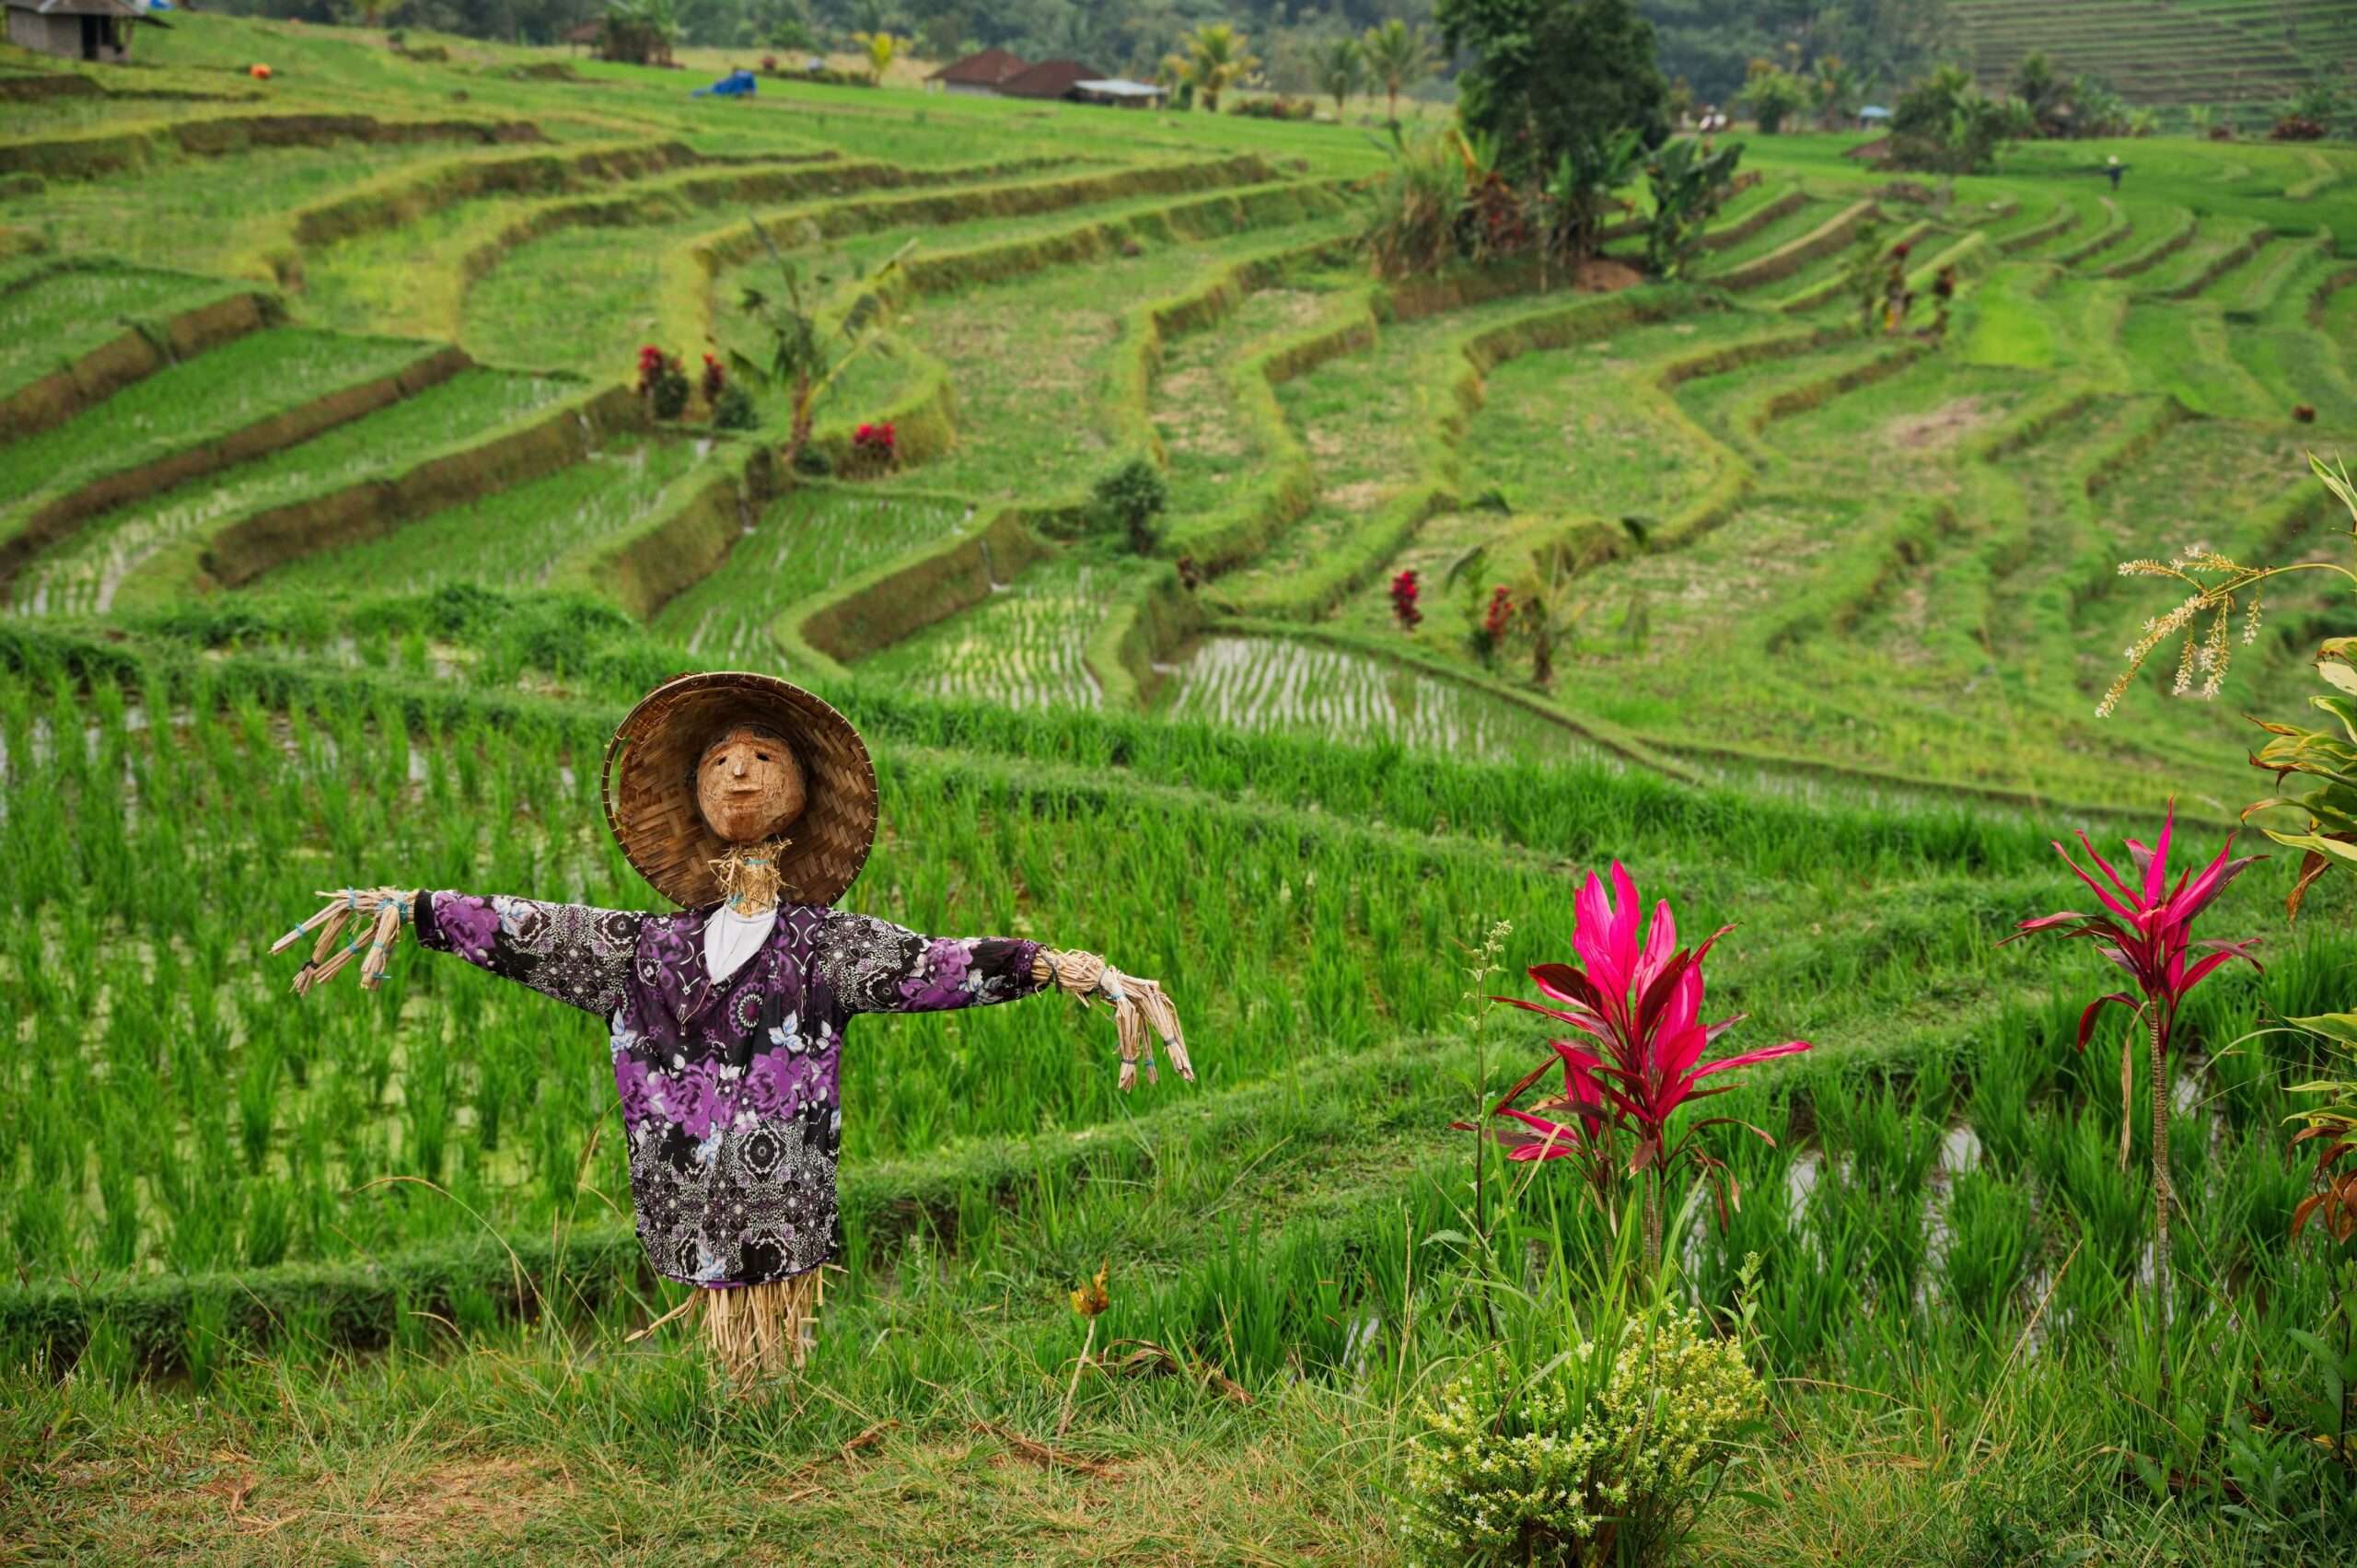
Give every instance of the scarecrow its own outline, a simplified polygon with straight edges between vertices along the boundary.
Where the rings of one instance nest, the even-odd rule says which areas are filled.
[[[1181,1078],[1193,1079],[1175,1011],[1157,983],[1120,973],[1097,956],[1012,938],[935,938],[833,907],[869,855],[879,815],[876,778],[863,740],[843,715],[811,693],[768,675],[719,671],[674,677],[632,709],[606,750],[602,790],[607,819],[626,858],[679,912],[647,913],[447,891],[346,888],[272,948],[277,953],[316,930],[315,950],[293,981],[303,995],[357,958],[363,986],[376,986],[403,923],[420,942],[607,1019],[627,1141],[636,1232],[656,1272],[697,1288],[679,1311],[699,1311],[718,1356],[739,1381],[803,1364],[822,1300],[821,1271],[842,1249],[835,1179],[842,1114],[837,1086],[845,1028],[854,1013],[936,1011],[1009,1001],[1051,988],[1110,1005],[1120,1049],[1120,1087],[1132,1089],[1142,1055],[1152,1082],[1155,1034]]]

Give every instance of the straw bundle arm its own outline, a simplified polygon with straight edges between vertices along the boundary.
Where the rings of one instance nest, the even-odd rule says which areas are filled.
[[[1184,1081],[1193,1082],[1195,1075],[1184,1044],[1183,1032],[1173,1004],[1157,981],[1120,973],[1099,956],[1078,951],[1042,949],[1034,964],[1034,978],[1043,983],[1051,982],[1086,1005],[1100,1000],[1111,1005],[1120,1051],[1120,1087],[1125,1094],[1134,1087],[1142,1056],[1147,1083],[1156,1082],[1152,1037],[1159,1036],[1173,1068]]]
[[[295,976],[292,988],[299,996],[335,976],[356,957],[361,959],[360,984],[366,989],[375,990],[381,981],[401,924],[413,919],[415,890],[381,887],[321,890],[317,895],[327,901],[318,912],[277,939],[269,951],[273,955],[287,950],[308,934],[318,933],[312,954]],[[339,941],[347,930],[353,933],[348,941]]]

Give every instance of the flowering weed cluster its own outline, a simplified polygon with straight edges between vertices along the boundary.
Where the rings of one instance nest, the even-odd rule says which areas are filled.
[[[1421,1407],[1407,1466],[1407,1533],[1417,1560],[1429,1563],[1573,1564],[1650,1560],[1690,1526],[1708,1502],[1736,1439],[1763,1408],[1763,1387],[1735,1341],[1713,1336],[1701,1316],[1688,1310],[1627,1319],[1613,1348],[1584,1338],[1536,1376],[1520,1378],[1503,1352],[1492,1351]]]

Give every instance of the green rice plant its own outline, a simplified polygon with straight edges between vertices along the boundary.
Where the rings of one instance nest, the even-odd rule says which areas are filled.
[[[2070,1215],[2085,1255],[2075,1272],[2100,1272],[2120,1279],[2133,1279],[2149,1224],[2147,1184],[2120,1167],[2116,1125],[2095,1114],[2048,1113],[2038,1118],[2032,1138],[2032,1168],[2061,1211]]]
[[[35,488],[63,494],[99,475],[222,436],[346,387],[367,381],[423,358],[424,345],[394,340],[359,339],[291,327],[251,333],[136,383],[75,420],[6,447],[12,482],[0,505],[19,502]]]
[[[873,663],[876,673],[897,677],[916,692],[940,697],[1026,705],[1097,705],[1102,698],[1080,656],[1094,629],[1109,611],[1120,569],[1113,564],[1072,561],[1034,568],[971,611],[939,622],[896,645]]]
[[[388,536],[302,558],[265,575],[270,587],[416,591],[474,581],[545,586],[571,557],[633,530],[713,478],[719,469],[707,441],[656,438],[612,444],[553,473],[414,520]]]
[[[11,391],[68,364],[122,333],[127,322],[156,320],[227,292],[226,285],[189,274],[116,266],[87,265],[48,271],[0,292],[0,392]]]
[[[2017,1306],[2021,1291],[2038,1255],[2038,1230],[2030,1193],[2020,1186],[1983,1170],[1966,1170],[1952,1179],[1942,1217],[1946,1230],[1938,1253],[1941,1299],[1974,1323],[2001,1323]]]
[[[106,611],[127,579],[160,554],[236,517],[364,482],[449,446],[482,437],[579,389],[572,382],[473,370],[299,445],[90,518],[52,551],[35,560],[10,590],[15,608],[34,613]]]

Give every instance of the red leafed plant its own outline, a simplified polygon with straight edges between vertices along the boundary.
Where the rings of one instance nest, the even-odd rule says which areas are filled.
[[[1511,592],[1507,587],[1501,585],[1494,588],[1484,615],[1483,631],[1493,642],[1503,641],[1510,623],[1515,606]]]
[[[642,397],[651,390],[656,380],[662,373],[666,366],[668,357],[658,346],[649,344],[642,347],[638,354],[636,364],[638,378],[636,389]]]
[[[853,440],[853,469],[859,474],[885,473],[896,466],[897,446],[894,425],[888,422],[861,424],[854,429]]]
[[[2169,1075],[2166,1065],[2178,1008],[2195,987],[2222,966],[2237,958],[2260,968],[2249,951],[2257,939],[2191,941],[2192,922],[2258,856],[2232,859],[2233,833],[2216,857],[2197,874],[2189,868],[2170,886],[2168,863],[2174,823],[2173,802],[2152,848],[2134,839],[2125,841],[2140,880],[2131,884],[2096,852],[2084,830],[2077,837],[2103,880],[2079,866],[2058,841],[2052,847],[2096,896],[2104,912],[2062,912],[2021,922],[2015,937],[2048,932],[2095,942],[2102,955],[2133,979],[2137,993],[2115,992],[2098,996],[2083,1010],[2076,1044],[2084,1050],[2106,1005],[2127,1007],[2142,1016],[2148,1047],[2154,1211],[2155,1321],[2162,1334],[2161,1387],[2167,1388],[2169,1369],[2166,1343],[2171,1273],[2168,1209],[2174,1200],[2168,1167]],[[2122,1081],[2130,1077],[2134,1040],[2133,1032],[2122,1041]],[[2121,1165],[2128,1163],[2128,1129],[2122,1125]]]
[[[1725,1085],[1701,1088],[1702,1080],[1725,1071],[1812,1049],[1809,1041],[1794,1040],[1705,1063],[1705,1051],[1743,1019],[1741,1014],[1707,1025],[1701,1021],[1704,958],[1726,926],[1691,949],[1678,947],[1676,922],[1666,900],[1656,902],[1649,926],[1641,932],[1642,903],[1627,870],[1615,861],[1609,888],[1592,871],[1576,900],[1573,945],[1581,964],[1540,963],[1527,972],[1550,1003],[1503,996],[1494,1000],[1568,1024],[1581,1038],[1549,1040],[1557,1062],[1544,1063],[1505,1092],[1492,1112],[1519,1126],[1492,1132],[1514,1160],[1579,1159],[1600,1195],[1607,1195],[1622,1172],[1645,1179],[1645,1251],[1649,1269],[1660,1264],[1663,1186],[1671,1168],[1683,1161],[1718,1179],[1725,1165],[1696,1142],[1697,1134],[1716,1124],[1747,1125],[1721,1116],[1693,1121],[1673,1139],[1671,1120],[1689,1102],[1724,1092]],[[1514,1104],[1558,1062],[1562,1068],[1564,1091],[1525,1112]]]
[[[1418,602],[1422,589],[1417,572],[1411,568],[1402,570],[1392,579],[1389,589],[1393,616],[1402,629],[1412,632],[1421,622],[1422,616]]]
[[[691,388],[679,356],[668,354],[656,345],[644,345],[637,354],[637,393],[647,401],[657,418],[677,419],[686,407]]]

